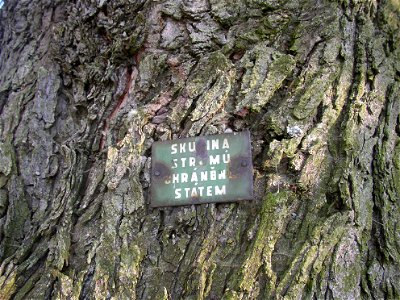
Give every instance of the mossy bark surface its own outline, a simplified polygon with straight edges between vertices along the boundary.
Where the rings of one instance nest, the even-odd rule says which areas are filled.
[[[199,1],[57,0],[6,0],[0,11],[0,299],[400,299],[400,4],[398,0],[358,1],[203,0]],[[242,202],[151,209],[149,203],[151,147],[154,141],[243,130],[250,129],[253,151],[255,200]]]

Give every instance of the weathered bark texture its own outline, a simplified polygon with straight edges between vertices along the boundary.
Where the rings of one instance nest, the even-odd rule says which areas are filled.
[[[400,299],[400,58],[399,19],[400,5],[398,0],[362,1],[201,0],[197,1],[93,0],[6,0],[1,11],[0,48],[0,299]],[[149,208],[150,156],[153,141],[223,132],[250,128],[253,148],[255,200],[228,204],[213,204],[157,209]]]

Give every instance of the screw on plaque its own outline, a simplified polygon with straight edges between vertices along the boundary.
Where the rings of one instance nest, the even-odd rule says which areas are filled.
[[[159,171],[155,171],[154,174],[156,176],[160,176],[160,172]]]
[[[241,164],[242,167],[246,167],[248,165],[247,161],[242,161]]]

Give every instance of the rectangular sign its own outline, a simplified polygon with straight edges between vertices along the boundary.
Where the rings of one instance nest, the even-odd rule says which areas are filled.
[[[151,207],[172,206],[217,202],[223,202],[243,200],[249,200],[253,198],[253,171],[249,130],[243,132],[196,137],[162,142],[155,142],[152,147],[151,194]]]

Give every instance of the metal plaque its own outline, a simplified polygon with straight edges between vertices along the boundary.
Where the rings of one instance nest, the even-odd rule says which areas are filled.
[[[196,137],[153,143],[152,150],[151,193],[151,206],[153,207],[181,205],[244,200],[249,200],[253,198],[253,171],[249,130],[243,132]]]

